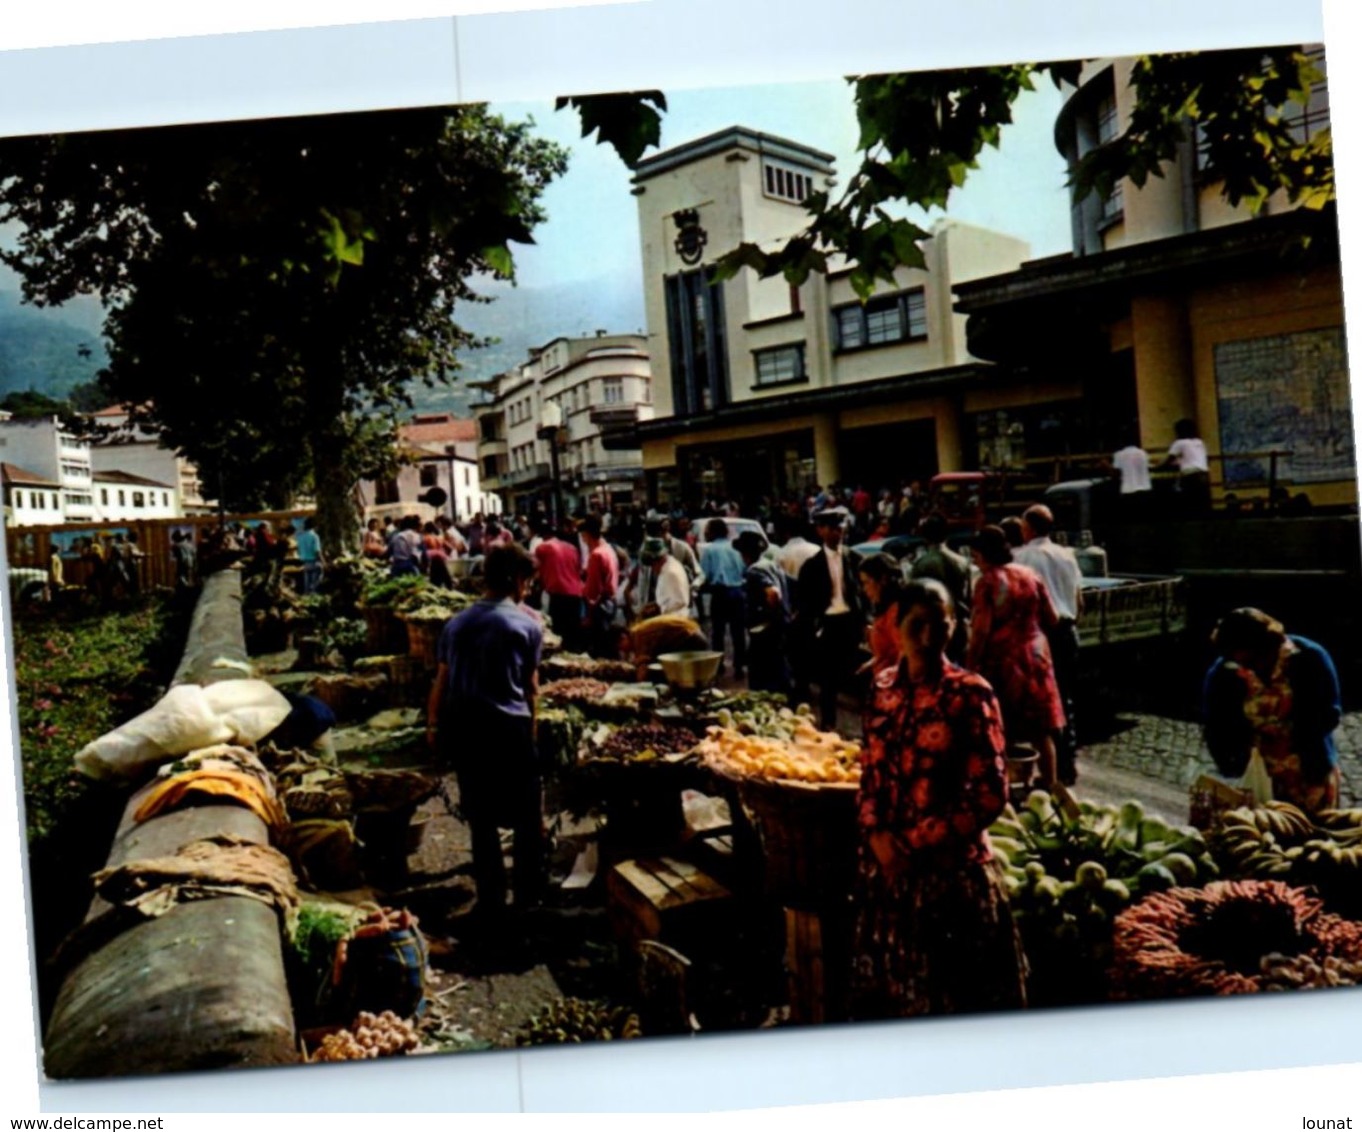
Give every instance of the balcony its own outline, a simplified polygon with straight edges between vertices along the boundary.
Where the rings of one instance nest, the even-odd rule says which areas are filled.
[[[508,487],[520,487],[551,478],[551,465],[546,462],[538,462],[519,470],[506,472],[501,478],[501,483]]]
[[[603,428],[612,426],[617,427],[635,425],[639,419],[639,405],[635,403],[611,403],[594,405],[590,409],[590,419],[592,423]]]
[[[503,437],[492,439],[480,439],[478,445],[478,453],[481,458],[494,457],[500,457],[508,455],[508,441]]]

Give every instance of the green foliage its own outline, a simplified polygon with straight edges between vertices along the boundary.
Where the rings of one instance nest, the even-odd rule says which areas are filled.
[[[400,608],[404,601],[426,588],[429,584],[423,576],[416,574],[393,577],[385,574],[374,574],[365,579],[362,597],[364,605],[375,608],[389,607]]]
[[[163,605],[152,603],[131,612],[79,613],[59,617],[49,612],[17,615],[14,628],[16,698],[28,837],[31,844],[57,831],[64,814],[80,803],[91,787],[89,781],[74,771],[72,759],[83,746],[150,706],[161,692],[149,664],[149,654],[168,627]]]
[[[647,149],[660,144],[661,128],[661,114],[667,107],[665,96],[659,90],[564,97],[556,100],[555,111],[569,107],[578,111],[582,122],[582,138],[596,132],[598,144],[608,144],[614,147],[624,162],[632,168]]]
[[[458,371],[458,354],[477,340],[454,321],[457,306],[479,300],[468,281],[479,274],[510,274],[509,244],[531,242],[544,188],[567,168],[565,151],[478,105],[11,139],[0,143],[0,222],[18,226],[18,240],[0,258],[20,275],[27,300],[53,304],[90,291],[105,298],[110,359],[100,383],[111,399],[144,406],[143,421],[200,465],[207,490],[234,511],[283,506],[305,490],[316,495],[318,531],[332,557],[356,539],[353,483],[391,470],[393,429],[411,402],[412,385],[449,383]]]
[[[1326,126],[1304,140],[1295,137],[1285,120],[1308,103],[1311,84],[1323,79],[1319,71],[1298,47],[1143,56],[1135,61],[1130,82],[1134,103],[1126,132],[1075,163],[1070,179],[1078,198],[1096,192],[1105,198],[1120,179],[1127,177],[1139,188],[1152,176],[1161,176],[1164,165],[1178,156],[1178,148],[1188,142],[1200,145],[1206,181],[1220,181],[1223,197],[1232,205],[1243,204],[1256,214],[1275,191],[1285,191],[1290,201],[1318,210],[1335,199],[1331,130]]]

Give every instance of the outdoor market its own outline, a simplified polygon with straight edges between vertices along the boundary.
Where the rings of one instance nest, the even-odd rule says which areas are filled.
[[[811,671],[796,626],[781,651],[791,663],[784,691],[757,690],[761,631],[748,633],[746,681],[728,668],[736,653],[710,647],[693,614],[713,629],[715,586],[701,584],[680,613],[661,614],[651,601],[614,648],[567,653],[586,627],[544,614],[545,546],[485,545],[438,582],[388,555],[339,559],[311,577],[292,546],[274,565],[208,530],[203,584],[191,600],[184,654],[169,692],[148,710],[83,747],[75,766],[126,805],[88,912],[48,964],[47,1072],[58,1079],[226,1065],[325,1062],[969,1011],[1353,985],[1362,979],[1362,813],[1335,794],[1303,798],[1265,770],[1283,749],[1270,727],[1251,738],[1253,758],[1244,774],[1199,775],[1181,813],[1061,781],[1010,704],[951,660],[954,609],[947,587],[901,564],[893,601],[855,605],[895,611],[891,664],[842,685],[827,729],[813,697],[789,694]],[[515,740],[462,699],[440,708],[460,679],[450,631],[469,610],[539,625],[532,769],[515,783]],[[1098,615],[1105,637],[1180,634],[1187,616],[1165,588],[1143,617]],[[779,547],[763,541],[759,580],[810,588],[803,570],[779,583]],[[878,553],[842,547],[835,553],[864,587]],[[824,551],[848,516],[839,510],[814,515]],[[185,1010],[197,1019],[192,1043],[159,1040]],[[504,646],[482,636],[477,680],[498,666]],[[721,535],[701,546],[704,577],[731,548]],[[852,649],[886,647],[868,618]],[[672,554],[645,539],[640,569]],[[987,549],[988,528],[957,545]],[[984,593],[975,557],[974,622]]]

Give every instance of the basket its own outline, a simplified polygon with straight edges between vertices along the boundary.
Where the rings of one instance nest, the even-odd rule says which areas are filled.
[[[813,784],[738,776],[727,770],[712,766],[716,773],[734,782],[741,809],[756,833],[763,857],[764,885],[768,895],[787,908],[817,910],[838,906],[850,898],[855,878],[860,835],[858,821],[858,785],[851,783]]]
[[[365,647],[367,653],[374,655],[403,654],[408,650],[408,633],[392,609],[384,606],[376,607],[361,607],[360,612],[365,622],[367,633]]]
[[[431,621],[412,619],[404,619],[406,628],[407,640],[407,652],[412,658],[427,669],[434,669],[437,665],[437,649],[439,640],[446,623],[442,621]]]

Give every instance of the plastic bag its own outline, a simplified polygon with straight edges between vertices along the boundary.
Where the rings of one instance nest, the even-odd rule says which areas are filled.
[[[233,737],[233,730],[213,709],[202,687],[195,685],[179,685],[172,688],[151,709],[88,744],[75,757],[76,770],[96,780],[135,780],[143,776],[167,758],[228,741]]]
[[[253,679],[223,681],[206,686],[202,690],[210,707],[220,718],[223,724],[231,729],[233,742],[253,744],[267,736],[283,723],[292,710],[292,706],[285,696],[266,681]]]
[[[1255,746],[1244,775],[1240,783],[1241,788],[1251,794],[1256,806],[1262,806],[1273,800],[1272,783],[1262,756]]]

